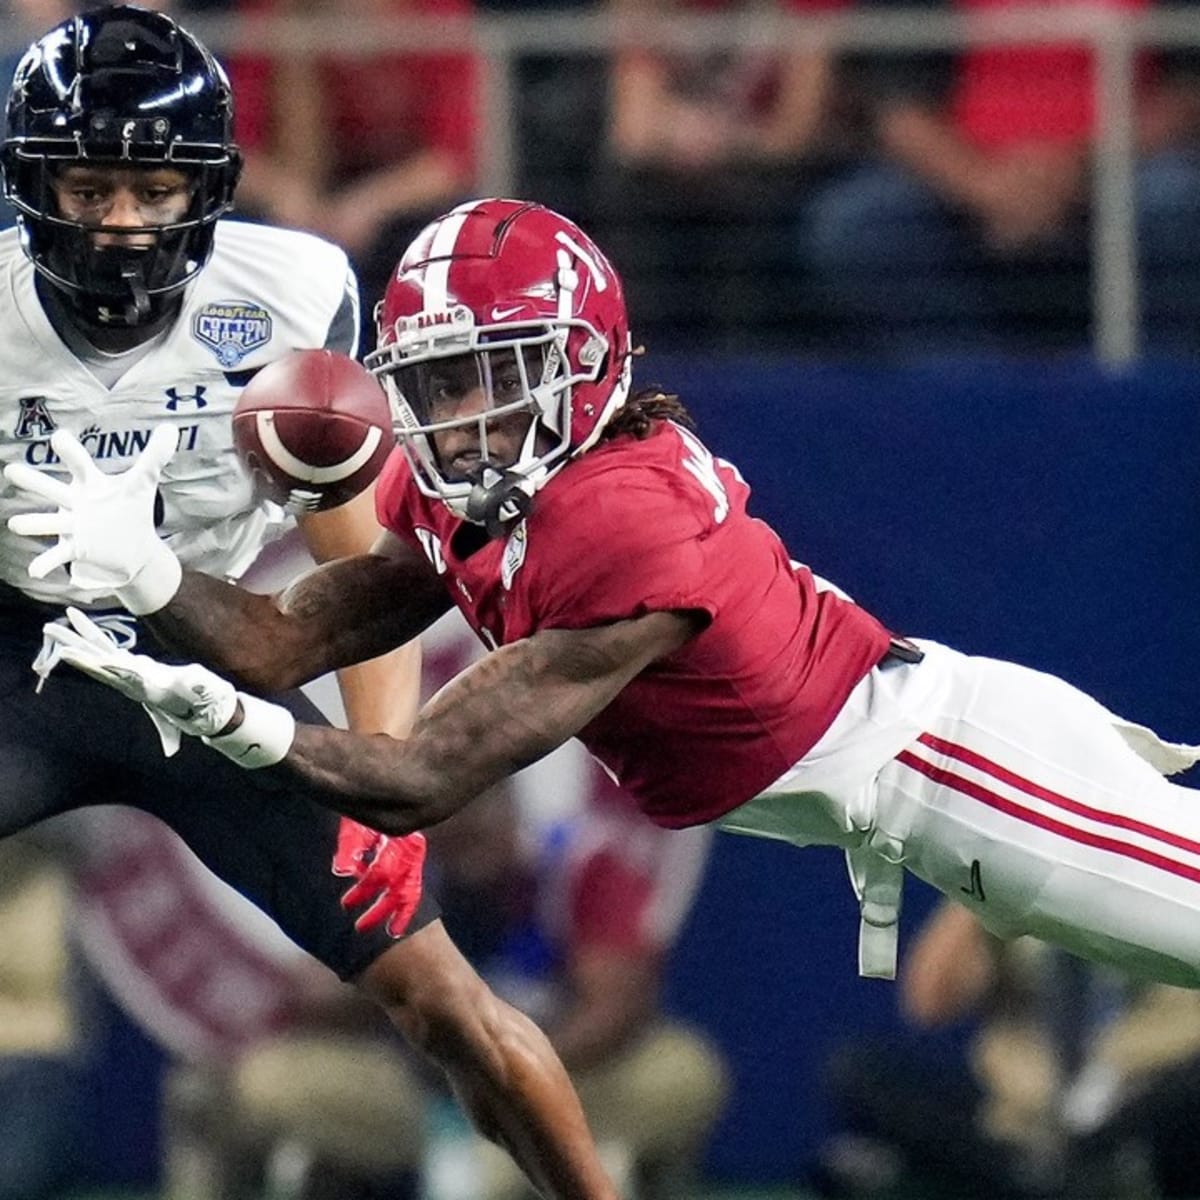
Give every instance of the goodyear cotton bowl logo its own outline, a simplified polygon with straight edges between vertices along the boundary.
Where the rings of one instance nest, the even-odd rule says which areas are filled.
[[[247,354],[269,342],[272,332],[272,320],[265,308],[243,301],[226,301],[206,304],[193,318],[192,333],[194,338],[211,349],[222,366],[227,369],[235,367]]]

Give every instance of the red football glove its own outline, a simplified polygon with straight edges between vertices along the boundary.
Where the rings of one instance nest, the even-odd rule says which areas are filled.
[[[355,921],[356,930],[366,932],[383,923],[390,937],[402,937],[421,901],[423,886],[423,867],[426,855],[426,838],[419,832],[402,837],[389,837],[343,816],[340,825],[332,872],[336,875],[356,878],[356,882],[342,895],[341,906],[346,909],[368,905]]]

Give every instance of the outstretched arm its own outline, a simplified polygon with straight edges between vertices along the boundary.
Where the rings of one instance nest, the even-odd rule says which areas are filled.
[[[201,738],[245,767],[279,766],[302,779],[315,799],[385,833],[405,834],[438,822],[491,785],[564,743],[607,706],[649,664],[671,653],[702,628],[698,613],[659,612],[582,630],[549,629],[497,651],[455,680],[426,706],[407,740],[296,725],[287,710],[235,690],[228,681],[194,664],[173,668],[113,647],[83,614],[72,612],[73,630],[50,624],[46,635],[61,645],[62,658],[145,705],[161,731],[165,724]],[[70,562],[72,574],[86,569],[101,578],[173,648],[208,661],[258,693],[278,691],[342,666],[374,657],[412,639],[450,605],[437,574],[418,551],[385,534],[376,553],[338,560],[315,569],[275,598],[260,597],[199,574],[183,574],[173,555],[157,540],[152,521],[154,486],[174,447],[172,434],[156,432],[134,468],[118,477],[104,477],[78,442],[59,429],[51,443],[73,472],[70,483],[8,465],[4,475],[19,488],[58,506],[55,512],[21,514],[8,521],[15,533],[59,539],[29,567],[45,572]],[[127,519],[114,528],[113,512]]]
[[[276,596],[259,595],[201,573],[185,571],[179,588],[166,606],[145,618],[160,640],[178,654],[201,661],[260,695],[280,692],[338,668],[371,659],[411,640],[448,609],[451,599],[434,571],[420,554],[386,534],[371,554],[336,560],[312,569]]]
[[[29,500],[53,507],[16,514],[7,521],[11,530],[22,536],[57,539],[30,563],[29,574],[39,580],[58,568],[69,567],[72,583],[87,591],[110,591],[135,615],[143,616],[170,648],[213,665],[255,692],[281,691],[338,668],[372,659],[411,640],[449,607],[449,599],[434,570],[418,552],[385,533],[370,553],[339,559],[315,570],[276,597],[262,597],[206,575],[183,572],[174,554],[157,535],[153,517],[159,478],[176,449],[177,434],[170,426],[157,426],[132,468],[119,474],[104,475],[75,436],[65,429],[55,430],[50,443],[69,473],[68,479],[21,464],[6,464],[3,477]]]
[[[546,630],[493,652],[457,677],[421,710],[410,738],[361,737],[338,730],[298,724],[293,742],[279,768],[300,776],[312,798],[386,833],[401,834],[432,825],[454,813],[482,791],[563,744],[605,708],[646,666],[672,652],[698,631],[698,618],[686,613],[658,612],[613,624],[578,630]]]
[[[480,792],[563,744],[610,704],[625,686],[650,664],[674,651],[702,627],[700,615],[666,611],[581,630],[548,629],[492,653],[456,678],[421,710],[411,735],[404,739],[298,724],[286,709],[235,689],[227,680],[196,664],[170,666],[114,646],[103,631],[77,610],[68,609],[72,627],[49,623],[45,635],[59,645],[62,659],[144,705],[164,733],[164,749],[173,754],[179,731],[198,737],[245,768],[275,768],[300,780],[307,796],[386,834],[406,834],[433,825],[462,808]]]

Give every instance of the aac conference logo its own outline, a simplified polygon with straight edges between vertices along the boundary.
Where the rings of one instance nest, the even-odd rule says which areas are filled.
[[[27,396],[18,398],[18,413],[13,435],[16,440],[36,440],[47,439],[56,428],[56,424],[47,411],[47,398],[42,396]]]

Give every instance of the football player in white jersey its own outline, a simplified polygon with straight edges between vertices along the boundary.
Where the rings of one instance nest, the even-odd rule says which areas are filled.
[[[104,471],[124,472],[152,439],[177,451],[157,487],[158,529],[183,564],[218,577],[236,579],[291,518],[256,498],[232,448],[230,412],[253,373],[290,349],[325,346],[354,355],[358,325],[356,284],[342,250],[306,234],[220,220],[230,210],[241,161],[232,140],[232,99],[225,73],[199,41],[165,15],[118,5],[65,21],[33,44],[19,65],[8,100],[3,158],[5,194],[19,213],[19,227],[0,234],[0,463],[63,471],[48,440],[56,428],[74,432]],[[614,1200],[567,1076],[541,1032],[491,993],[454,947],[421,886],[423,838],[385,838],[229,763],[215,768],[201,746],[189,746],[165,763],[154,730],[132,716],[121,697],[83,677],[56,679],[33,707],[30,665],[42,641],[41,627],[68,603],[81,605],[127,645],[156,646],[134,615],[159,607],[163,598],[104,583],[81,587],[60,569],[35,585],[26,569],[40,545],[10,532],[6,522],[25,502],[6,486],[0,505],[0,836],[74,806],[124,802],[156,815],[175,829],[210,868],[267,912],[296,942],[381,1004],[414,1044],[439,1063],[481,1130],[505,1145],[544,1195],[580,1200]],[[406,650],[349,672],[342,681],[347,713],[358,730],[393,732],[415,705],[414,651]],[[317,560],[368,550],[378,531],[369,492],[339,509],[301,519],[308,546]],[[341,904],[348,879],[370,864],[391,863],[396,887],[366,929]],[[298,692],[283,701],[305,721],[322,719]]]

